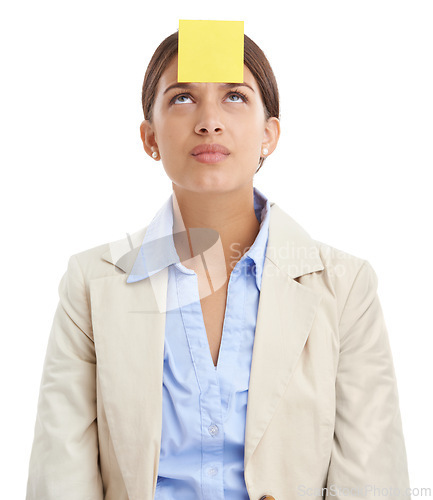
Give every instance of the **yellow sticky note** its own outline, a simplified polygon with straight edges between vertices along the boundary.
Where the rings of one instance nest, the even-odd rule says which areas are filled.
[[[190,20],[179,20],[178,72],[178,82],[220,82],[243,83],[244,52],[244,21]]]

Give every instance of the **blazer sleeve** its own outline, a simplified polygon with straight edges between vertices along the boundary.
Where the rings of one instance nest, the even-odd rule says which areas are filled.
[[[69,258],[68,267],[59,284],[59,302],[55,313],[47,347],[40,387],[33,444],[30,457],[26,500],[103,500],[103,491],[99,465],[96,401],[96,358],[92,333],[89,306],[82,272],[76,254]]]
[[[388,335],[377,291],[378,282],[376,273],[368,261],[364,260],[353,282],[340,318],[340,346],[336,382],[336,414],[334,435],[325,496],[337,499],[347,499],[348,494],[371,498],[395,496],[401,499],[410,499],[407,459],[400,412],[396,378]]]

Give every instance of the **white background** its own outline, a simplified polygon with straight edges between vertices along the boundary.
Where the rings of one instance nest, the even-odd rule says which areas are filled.
[[[280,3],[269,1],[258,4],[243,0],[232,2],[158,2],[77,0],[73,1],[17,1],[1,9],[1,147],[2,281],[1,422],[2,498],[24,498],[41,373],[50,329],[58,299],[57,288],[71,254],[120,238],[146,225],[171,192],[171,184],[160,162],[155,162],[143,152],[138,129],[142,119],[141,86],[146,67],[159,42],[178,29],[178,19],[245,20],[245,31],[265,52],[276,74],[281,96],[281,137],[277,150],[271,155],[255,178],[255,186],[302,225],[316,239],[370,261],[379,278],[379,291],[393,352],[412,487],[433,487],[431,450],[432,442],[432,266],[433,70],[433,6],[431,1],[305,1]]]

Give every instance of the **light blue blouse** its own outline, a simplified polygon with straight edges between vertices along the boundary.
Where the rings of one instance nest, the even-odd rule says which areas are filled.
[[[162,428],[160,457],[155,500],[236,500],[249,499],[244,478],[244,448],[246,416],[250,371],[263,268],[269,231],[270,202],[258,189],[254,188],[254,211],[260,224],[260,230],[253,244],[238,262],[230,275],[222,337],[217,366],[213,364],[203,318],[198,289],[197,274],[180,263],[173,241],[173,193],[150,223],[141,247],[144,260],[146,244],[160,236],[169,235],[156,251],[153,247],[151,272],[133,272],[127,282],[138,281],[168,266],[167,304],[180,304],[177,308],[167,306],[164,350]]]

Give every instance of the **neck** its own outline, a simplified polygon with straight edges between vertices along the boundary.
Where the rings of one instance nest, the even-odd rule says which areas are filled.
[[[259,230],[259,224],[254,209],[254,196],[252,182],[234,191],[219,193],[199,193],[185,190],[173,184],[174,233],[186,230],[189,239],[189,229],[194,228],[203,228],[212,229],[218,233],[223,247],[225,261],[228,274],[233,269],[236,263],[254,242]],[[182,261],[195,256],[190,243],[186,238],[175,238],[176,249]]]

